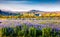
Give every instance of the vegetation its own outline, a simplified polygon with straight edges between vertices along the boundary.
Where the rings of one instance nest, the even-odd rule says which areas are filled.
[[[60,37],[60,31],[59,31],[56,29],[47,28],[43,28],[41,29],[39,25],[36,29],[33,25],[31,27],[27,27],[29,26],[25,24],[21,26],[17,26],[13,28],[14,27],[7,27],[0,29],[1,35],[0,33],[1,37]]]
[[[36,20],[47,20],[48,17],[48,20],[54,19],[53,20],[57,19],[57,21],[60,17],[60,16],[56,16],[53,14],[51,14],[47,15],[47,14],[43,16],[37,16],[34,14],[30,14],[26,13],[28,14],[19,14],[12,16],[8,16],[0,15],[0,19],[16,19],[20,18],[18,19],[25,18],[30,18],[28,19],[32,18],[36,18]]]

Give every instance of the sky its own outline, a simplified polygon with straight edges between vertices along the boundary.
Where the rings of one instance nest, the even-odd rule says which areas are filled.
[[[1,10],[5,10],[8,11],[6,10],[13,11],[25,11],[34,10],[47,11],[60,11],[60,0],[0,0],[0,8]]]

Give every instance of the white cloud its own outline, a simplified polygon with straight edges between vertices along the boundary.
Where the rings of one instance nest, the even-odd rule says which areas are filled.
[[[60,11],[60,5],[49,5],[51,4],[47,5],[42,4],[44,5],[39,4],[41,5],[33,5],[21,4],[0,4],[0,9],[2,9],[14,11],[26,11],[34,9],[44,11]]]

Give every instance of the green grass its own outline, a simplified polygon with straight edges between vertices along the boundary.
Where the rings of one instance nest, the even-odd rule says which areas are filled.
[[[56,32],[54,29],[53,33],[51,28],[47,28],[37,29],[41,27],[36,28],[33,26],[32,26],[28,28],[28,26],[27,25],[23,25],[21,29],[21,26],[16,26],[15,28],[11,27],[7,27],[0,29],[0,37],[60,37],[59,34],[60,36],[60,31]]]

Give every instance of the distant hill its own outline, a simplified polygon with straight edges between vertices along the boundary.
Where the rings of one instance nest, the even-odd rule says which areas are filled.
[[[19,15],[19,13],[17,12],[6,11],[0,10],[0,15],[8,16],[12,16]],[[35,12],[42,12],[44,11],[34,10],[31,10],[26,12],[32,13]]]
[[[44,11],[35,10],[31,10],[28,12],[42,12]]]
[[[13,13],[8,11],[4,11],[0,10],[0,15],[8,16],[12,16],[17,15],[17,13]]]
[[[26,13],[24,11],[20,12],[16,12],[15,10],[15,12],[11,11],[6,11],[0,10],[0,15],[7,16],[18,16],[16,15],[20,16],[21,14],[19,13]],[[55,13],[59,15],[60,17],[60,11],[58,11],[48,12],[36,10],[31,10],[26,12],[30,13],[39,12],[41,12],[45,14],[51,13]]]

